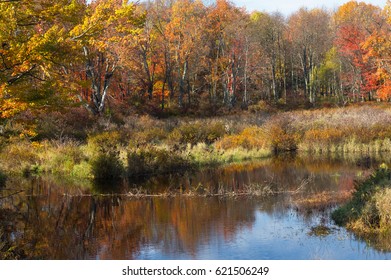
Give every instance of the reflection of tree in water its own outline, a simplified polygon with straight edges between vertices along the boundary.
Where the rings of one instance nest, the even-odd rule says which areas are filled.
[[[8,218],[7,222],[11,227],[7,236],[9,243],[26,253],[20,254],[19,258],[68,259],[89,259],[93,258],[108,259],[135,259],[145,245],[159,246],[162,250],[173,253],[180,252],[196,257],[198,247],[210,238],[223,236],[227,240],[233,238],[238,230],[250,227],[254,221],[254,203],[238,203],[234,199],[176,198],[158,198],[132,199],[116,197],[90,197],[64,196],[53,188],[49,188],[31,196],[20,195],[6,202],[7,206],[1,209],[1,215]],[[2,219],[2,230],[6,223]]]
[[[138,257],[146,246],[152,246],[169,255],[181,254],[196,258],[200,246],[213,242],[213,239],[223,238],[227,241],[233,240],[239,231],[251,228],[254,223],[256,210],[275,216],[284,216],[296,206],[296,214],[311,222],[315,207],[310,210],[298,202],[324,191],[332,191],[349,190],[352,186],[357,167],[338,162],[319,161],[305,162],[299,159],[281,160],[276,159],[260,163],[251,163],[244,165],[237,165],[180,176],[166,176],[164,180],[157,178],[141,182],[143,186],[148,186],[148,193],[158,193],[162,190],[190,190],[200,184],[211,193],[216,193],[222,185],[229,191],[237,191],[249,184],[269,184],[290,190],[295,190],[307,179],[312,178],[305,187],[305,191],[294,194],[282,194],[264,199],[187,197],[165,198],[153,197],[138,199],[117,196],[63,196],[70,191],[53,183],[39,182],[18,183],[26,192],[0,201],[0,251],[9,253],[6,257],[3,253],[1,258],[88,259],[94,258],[109,259],[133,259]],[[76,191],[72,194],[88,194],[88,191]]]
[[[144,245],[160,247],[163,251],[172,253],[181,252],[195,257],[199,246],[213,236],[223,236],[227,239],[232,238],[237,230],[243,227],[250,227],[254,220],[254,207],[242,203],[238,205],[246,205],[245,209],[228,200],[212,201],[202,198],[149,198],[147,199],[129,200],[117,199],[117,206],[106,199],[99,199],[97,202],[96,221],[93,235],[99,245],[95,254],[101,259],[114,259],[135,258]]]

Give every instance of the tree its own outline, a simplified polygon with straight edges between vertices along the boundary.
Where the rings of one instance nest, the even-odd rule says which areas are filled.
[[[334,23],[336,27],[336,37],[335,42],[338,52],[344,60],[345,67],[343,78],[345,85],[352,93],[352,97],[354,101],[363,100],[371,100],[374,93],[377,89],[378,85],[376,76],[377,69],[374,57],[370,53],[368,49],[364,47],[366,41],[377,33],[383,28],[384,22],[384,17],[382,16],[381,9],[375,6],[361,2],[351,1],[341,6],[334,16]]]
[[[121,63],[121,57],[118,50],[125,44],[134,39],[135,35],[141,32],[141,28],[144,22],[145,15],[139,15],[135,13],[135,6],[127,1],[111,0],[96,0],[89,5],[81,24],[77,25],[72,31],[72,40],[76,41],[80,50],[82,50],[84,58],[86,79],[91,83],[91,92],[86,98],[79,94],[80,101],[86,102],[86,107],[95,114],[101,114],[104,110],[110,84],[116,71]]]
[[[71,98],[71,89],[63,78],[66,66],[69,62],[69,58],[73,52],[73,48],[68,40],[71,29],[76,25],[84,11],[85,5],[84,1],[70,0],[51,1],[47,0],[31,1],[18,0],[14,1],[0,1],[0,94],[1,118],[10,118],[17,113],[29,108],[43,108],[52,104],[58,106],[60,99],[64,101]]]
[[[285,19],[279,14],[270,15],[265,13],[255,12],[251,15],[252,29],[251,36],[255,42],[258,50],[262,58],[258,63],[258,68],[264,68],[264,70],[267,74],[267,79],[266,83],[271,85],[269,87],[271,90],[271,95],[275,101],[279,100],[283,94],[286,96],[286,90],[285,47],[285,43],[284,32],[286,27],[285,24]]]
[[[316,93],[314,90],[312,80],[314,75],[313,71],[323,60],[325,54],[332,46],[331,38],[330,19],[330,15],[326,11],[318,9],[309,10],[302,8],[291,16],[288,21],[288,39],[291,43],[298,60],[302,73],[302,79],[304,83],[303,91],[305,95],[313,105],[315,102]]]

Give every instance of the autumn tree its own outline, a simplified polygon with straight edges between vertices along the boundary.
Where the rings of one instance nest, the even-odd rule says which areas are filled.
[[[60,107],[60,102],[71,98],[72,88],[63,77],[74,51],[73,45],[69,44],[70,32],[79,22],[80,17],[84,13],[85,5],[84,1],[72,0],[66,0],[54,1],[46,0],[32,1],[19,0],[15,1],[0,1],[0,108],[0,118],[10,118],[19,112],[29,108],[41,109],[51,105]]]
[[[384,22],[384,18],[382,15],[381,9],[375,6],[361,2],[351,1],[341,6],[334,16],[334,22],[336,29],[336,36],[335,43],[338,51],[344,59],[345,68],[343,80],[347,89],[352,92],[352,97],[354,101],[361,100],[371,100],[374,93],[377,89],[377,80],[376,75],[377,69],[374,57],[370,55],[368,49],[364,47],[365,42],[371,37],[379,32],[383,28]]]
[[[315,67],[322,62],[325,54],[332,46],[331,40],[330,17],[329,13],[326,11],[318,9],[308,10],[303,8],[289,17],[288,24],[288,38],[291,43],[295,53],[296,63],[295,63],[301,70],[303,85],[303,90],[305,95],[312,104],[315,103],[316,92],[314,90],[312,81]]]
[[[72,40],[76,41],[80,50],[83,54],[85,66],[85,72],[87,80],[91,85],[91,92],[89,96],[85,96],[79,95],[80,101],[86,102],[85,105],[90,111],[96,114],[101,114],[104,110],[110,84],[116,71],[121,62],[120,50],[126,42],[133,40],[135,35],[139,33],[144,22],[144,15],[139,15],[135,13],[135,6],[127,1],[113,0],[96,0],[89,5],[81,24],[77,25],[72,31]]]
[[[252,24],[251,37],[255,44],[253,46],[258,51],[258,57],[262,59],[258,59],[258,68],[263,69],[263,71],[266,75],[265,80],[265,84],[271,85],[266,88],[269,88],[271,93],[272,99],[276,101],[286,95],[286,70],[285,59],[286,59],[284,31],[286,27],[285,24],[285,20],[282,15],[278,14],[269,15],[265,13],[255,12],[251,15],[251,26]],[[252,54],[256,56],[257,54]]]

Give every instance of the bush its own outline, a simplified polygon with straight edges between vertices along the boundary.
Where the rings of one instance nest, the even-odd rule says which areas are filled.
[[[332,145],[338,144],[344,141],[346,136],[347,136],[342,129],[332,128],[314,128],[305,132],[302,140],[302,144],[300,146],[303,150],[314,151],[329,151]]]
[[[104,132],[99,134],[89,136],[88,138],[88,142],[87,146],[88,152],[94,155],[98,153],[114,152],[119,150],[121,144],[123,144],[126,142],[123,135],[122,135],[117,131],[112,131],[108,132]]]
[[[66,175],[71,175],[75,166],[83,162],[89,160],[84,154],[80,146],[77,142],[71,141],[64,142],[56,141],[45,141],[40,144],[42,146],[41,150],[42,150],[39,154],[41,164],[44,172],[48,173]]]
[[[236,135],[232,135],[226,136],[217,142],[215,145],[217,149],[225,149],[223,150],[239,148],[240,147],[248,150],[255,149],[259,149],[264,148],[266,144],[264,131],[260,127],[256,126],[251,126],[244,129],[240,134]]]
[[[203,143],[210,144],[214,142],[225,134],[225,125],[221,122],[213,122],[209,123],[205,122],[198,121],[190,123],[185,123],[174,129],[170,135],[169,134],[169,139],[173,142],[183,144],[188,144],[195,145],[198,143]]]
[[[274,108],[265,101],[262,100],[257,103],[252,105],[250,105],[248,106],[248,110],[253,113],[262,113],[260,112],[275,113],[276,111],[276,109]]]
[[[115,179],[120,178],[123,174],[124,168],[119,158],[119,154],[114,152],[109,152],[105,153],[100,153],[95,156],[91,161],[91,170],[92,176],[96,179]]]
[[[124,167],[120,157],[121,144],[124,142],[124,138],[119,132],[115,131],[107,132],[88,137],[87,152],[90,155],[91,171],[92,176],[96,179],[114,179],[119,178],[123,175]]]
[[[37,116],[37,135],[33,140],[53,139],[57,140],[70,139],[85,140],[87,136],[86,132],[88,128],[92,127],[93,123],[93,119],[89,113],[83,108],[68,108],[63,112],[59,112],[57,111],[53,112],[43,113]]]
[[[138,131],[132,134],[130,138],[129,145],[132,147],[143,146],[149,144],[157,144],[167,138],[167,132],[164,131],[164,129],[156,127],[152,127],[154,128],[147,128],[141,131]]]
[[[26,141],[22,141],[17,143],[13,143],[5,147],[2,151],[0,155],[2,159],[0,163],[1,167],[8,172],[18,174],[26,174],[30,173],[32,166],[39,164],[40,160],[38,154],[41,148],[35,144],[37,143],[31,143]]]
[[[140,176],[150,174],[157,174],[169,172],[179,170],[189,166],[190,165],[188,161],[180,155],[171,150],[159,149],[155,147],[143,147],[130,151],[127,158],[128,164],[128,176],[131,177]]]
[[[299,132],[295,131],[291,124],[289,120],[284,118],[276,118],[268,123],[265,127],[265,133],[270,143],[271,148],[275,153],[289,151],[296,151],[298,147],[298,143],[300,142],[301,136]]]

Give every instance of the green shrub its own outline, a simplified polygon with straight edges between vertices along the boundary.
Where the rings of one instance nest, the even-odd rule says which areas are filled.
[[[84,161],[81,162],[73,166],[71,173],[71,176],[77,178],[90,178],[94,176],[92,173],[92,167],[88,162]]]
[[[49,142],[45,141],[40,144],[44,147],[40,150],[42,150],[39,154],[41,164],[44,172],[49,173],[63,175],[71,175],[73,171],[74,166],[79,164],[84,161],[88,160],[87,156],[83,152],[81,146],[77,142],[71,141],[64,142],[54,141]]]
[[[119,154],[114,152],[109,152],[105,153],[98,153],[91,161],[91,172],[92,176],[96,179],[115,179],[120,178],[123,174],[124,168],[120,159],[119,158]]]

